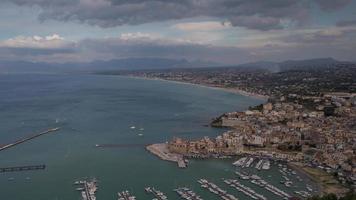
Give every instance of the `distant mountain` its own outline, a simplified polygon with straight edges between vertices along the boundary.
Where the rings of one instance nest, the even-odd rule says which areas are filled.
[[[58,64],[58,63],[33,62],[21,61],[0,61],[0,73],[26,73],[30,72],[43,73],[70,72],[90,72],[97,71],[130,70],[157,69],[167,69],[190,68],[215,67],[236,67],[250,69],[264,69],[273,72],[292,70],[300,70],[308,68],[309,69],[332,66],[338,64],[344,64],[350,62],[339,61],[332,58],[323,58],[304,60],[291,60],[280,62],[272,62],[266,61],[254,62],[231,66],[225,66],[217,63],[204,61],[200,60],[190,61],[183,59],[152,58],[151,58],[127,58],[123,59],[116,59],[105,61],[96,61],[84,63],[78,62]]]
[[[261,61],[257,62],[254,62],[242,64],[238,65],[238,67],[248,68],[259,69],[266,69],[272,72],[276,72],[279,71],[279,63],[275,62],[267,61]]]
[[[340,61],[336,60],[332,58],[316,58],[318,59],[299,60],[290,60],[279,63],[280,72],[281,71],[296,70],[315,69],[315,68],[328,67],[334,66],[340,64],[345,64],[350,62]]]
[[[248,63],[242,64],[235,67],[244,67],[256,69],[263,69],[268,70],[272,72],[284,71],[295,70],[306,70],[315,69],[325,67],[332,67],[336,65],[343,64],[349,64],[352,62],[340,61],[336,60],[332,58],[315,58],[317,59],[299,60],[289,60],[281,62],[274,62],[264,61]]]
[[[85,63],[61,63],[63,64],[55,63],[34,62],[18,61],[0,61],[0,72],[4,73],[19,72],[23,73],[32,72],[81,72],[86,71],[109,70],[126,70],[157,69],[164,69],[198,67],[208,67],[218,65],[217,63],[203,61],[199,60],[193,61],[188,61],[184,59],[177,59],[155,58],[127,58],[125,59],[116,59],[105,61],[96,61]]]

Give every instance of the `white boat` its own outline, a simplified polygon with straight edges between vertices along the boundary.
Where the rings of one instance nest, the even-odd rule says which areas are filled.
[[[266,160],[263,162],[262,169],[266,170],[270,169],[270,161],[268,160]]]

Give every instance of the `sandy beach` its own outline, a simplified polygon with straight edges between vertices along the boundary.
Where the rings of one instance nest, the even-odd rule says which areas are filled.
[[[221,90],[232,93],[239,94],[245,96],[251,97],[259,99],[266,100],[270,97],[269,96],[252,93],[235,88],[226,88],[210,85],[194,83],[187,82],[174,80],[170,80],[157,78],[150,78],[139,76],[128,76],[128,77],[141,79],[150,80],[164,81],[176,83],[181,84],[191,85],[213,89]]]

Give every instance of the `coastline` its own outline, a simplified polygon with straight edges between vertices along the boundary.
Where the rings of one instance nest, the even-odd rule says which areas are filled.
[[[303,174],[313,181],[318,185],[318,189],[320,194],[326,194],[333,193],[337,195],[341,195],[345,194],[348,190],[347,188],[338,183],[338,181],[331,175],[319,169],[315,168],[308,167],[303,165],[303,163],[297,162],[290,162],[286,163],[292,168],[297,171]]]
[[[139,76],[135,76],[129,75],[130,76],[123,75],[119,75],[122,76],[127,77],[140,79],[147,80],[165,81],[180,84],[192,85],[195,86],[202,87],[206,88],[219,90],[231,93],[242,95],[248,97],[250,97],[263,100],[268,100],[269,96],[252,93],[242,90],[235,88],[225,88],[211,85],[194,83],[181,81],[174,80],[170,80],[158,78],[151,78]]]

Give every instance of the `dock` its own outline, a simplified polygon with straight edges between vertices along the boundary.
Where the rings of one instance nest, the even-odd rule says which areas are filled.
[[[12,172],[21,171],[25,171],[40,170],[44,170],[46,167],[46,165],[32,165],[30,166],[22,166],[10,167],[6,167],[0,168],[0,173]]]
[[[37,134],[35,134],[31,136],[21,139],[13,143],[8,144],[1,147],[0,146],[0,151],[2,151],[15,146],[28,141],[43,135],[53,132],[60,130],[60,127],[55,127],[57,128],[52,128]]]
[[[96,198],[95,194],[97,190],[97,183],[95,179],[94,179],[90,181],[85,180],[83,181],[77,181],[73,184],[77,185],[81,186],[75,190],[82,192],[81,193],[82,199],[83,200],[96,200]]]

